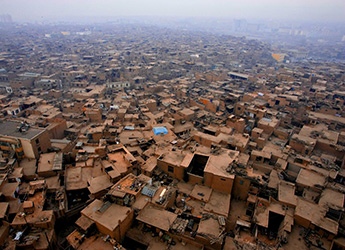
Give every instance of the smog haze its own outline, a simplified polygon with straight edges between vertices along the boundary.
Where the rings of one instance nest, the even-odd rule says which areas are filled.
[[[3,0],[1,4],[1,9],[0,14],[10,14],[16,22],[64,21],[68,21],[69,19],[94,17],[103,18],[107,17],[111,18],[118,17],[142,16],[167,17],[204,17],[227,18],[238,18],[271,20],[329,22],[345,22],[345,17],[344,13],[345,7],[345,1],[341,0],[292,0],[288,1],[282,0],[244,0],[240,1],[230,0],[148,0],[144,1],[140,0],[118,0],[116,1],[106,0],[33,0],[29,1],[25,0]]]

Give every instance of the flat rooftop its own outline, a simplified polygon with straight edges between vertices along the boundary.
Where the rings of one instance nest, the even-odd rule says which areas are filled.
[[[158,160],[160,160],[169,164],[174,165],[180,165],[184,158],[185,158],[185,154],[182,153],[177,151],[169,151],[169,152],[162,154],[159,156]]]
[[[170,227],[173,223],[177,217],[177,215],[175,214],[160,208],[152,204],[149,204],[143,209],[137,217],[137,220],[144,223],[152,226],[165,231],[169,231]]]
[[[118,225],[128,217],[131,210],[130,208],[122,206],[115,204],[111,204],[105,211],[101,212],[102,208],[105,203],[97,199],[91,203],[91,204],[81,211],[81,214],[86,217],[99,224],[111,231],[114,231]]]
[[[136,176],[132,174],[129,174],[123,178],[115,184],[114,184],[109,192],[111,193],[114,191],[118,191],[123,192],[137,196],[138,194],[149,180],[150,178],[144,175]]]
[[[41,154],[40,157],[38,165],[38,173],[47,172],[52,171],[53,167],[54,160],[56,153],[57,152],[53,152],[51,153]]]
[[[283,182],[282,180],[282,182],[278,184],[278,199],[280,202],[294,206],[298,205],[297,204],[297,199],[295,195],[295,186],[292,184],[287,182]]]
[[[9,203],[7,202],[0,202],[0,219],[6,218],[5,217],[8,211],[9,207]]]
[[[209,235],[212,237],[219,237],[219,236],[222,232],[218,220],[215,219],[211,217],[205,220],[201,220],[198,228],[197,233],[203,235]]]
[[[296,180],[296,183],[304,186],[314,187],[317,186],[321,187],[325,186],[326,180],[326,178],[322,175],[305,169],[301,169],[298,176]]]
[[[221,149],[223,150],[219,151],[219,155],[211,155],[205,167],[204,172],[210,173],[216,175],[223,177],[234,179],[234,175],[227,172],[227,169],[229,165],[230,164],[236,159],[237,159],[239,155],[239,151],[228,150],[226,149]]]
[[[112,184],[107,175],[102,175],[91,179],[89,182],[90,186],[88,188],[91,194],[95,194],[101,191],[111,187],[112,185]]]
[[[208,212],[214,213],[221,216],[228,217],[228,216],[230,209],[230,205],[231,195],[215,191],[212,191],[212,193],[208,203],[205,204],[204,210]]]
[[[195,185],[190,195],[193,198],[197,200],[204,201],[204,202],[208,202],[210,198],[212,191],[212,189],[206,186],[200,185]]]
[[[88,187],[88,182],[87,182],[92,176],[92,168],[88,167],[83,167],[85,168],[79,167],[68,167],[66,171],[66,191],[83,189]]]
[[[32,139],[34,138],[44,131],[44,130],[36,128],[30,127],[24,132],[19,132],[17,128],[18,127],[22,124],[21,123],[12,121],[3,121],[5,122],[0,122],[0,136],[6,136],[19,138],[28,139]]]
[[[79,249],[88,250],[100,249],[107,250],[113,250],[114,248],[114,246],[108,241],[105,242],[100,236],[101,235],[95,235],[85,239],[81,244]]]

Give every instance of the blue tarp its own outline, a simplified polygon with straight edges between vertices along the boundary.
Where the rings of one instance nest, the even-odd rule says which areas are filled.
[[[268,122],[272,122],[272,119],[264,117],[263,116],[262,120]]]
[[[153,131],[155,135],[166,134],[168,133],[168,130],[164,127],[157,127],[153,128]]]

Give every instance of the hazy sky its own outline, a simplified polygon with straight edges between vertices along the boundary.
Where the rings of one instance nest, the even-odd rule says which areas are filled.
[[[332,21],[336,21],[345,22],[345,0],[0,0],[0,14],[11,14],[14,21],[33,21],[59,19],[74,17],[105,17],[128,16],[158,16],[207,17],[249,18],[262,19],[276,19]]]

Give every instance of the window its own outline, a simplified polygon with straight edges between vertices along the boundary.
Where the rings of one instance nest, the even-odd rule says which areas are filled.
[[[105,172],[107,173],[113,170],[114,170],[113,167],[110,166],[105,168]]]
[[[41,147],[38,147],[38,152],[39,154],[42,153]]]
[[[303,160],[299,158],[296,158],[295,161],[296,163],[303,164]]]
[[[4,141],[0,141],[0,145],[3,146],[9,147],[10,146],[9,142]]]
[[[168,172],[174,173],[174,167],[170,166],[168,166]]]
[[[39,139],[36,139],[35,141],[38,146],[40,144]]]
[[[22,151],[18,151],[17,153],[18,157],[20,157],[24,156],[24,152]]]
[[[262,157],[261,156],[257,156],[256,159],[256,161],[262,161]]]
[[[224,178],[220,178],[221,181],[226,181],[226,179]]]

